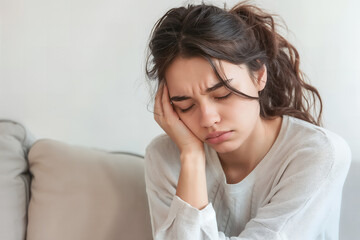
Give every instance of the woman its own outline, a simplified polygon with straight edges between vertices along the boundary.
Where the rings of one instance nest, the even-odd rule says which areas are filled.
[[[276,31],[273,16],[253,6],[240,3],[229,11],[205,4],[171,9],[157,22],[153,30],[149,46],[150,50],[147,67],[148,78],[158,80],[158,89],[155,99],[154,118],[167,134],[154,139],[147,148],[145,159],[145,176],[154,240],[168,239],[302,239],[338,239],[338,230],[342,188],[351,160],[349,147],[340,137],[320,127],[322,103],[318,91],[306,82],[299,68],[299,57],[295,48]],[[316,104],[321,108],[318,114],[312,114]]]

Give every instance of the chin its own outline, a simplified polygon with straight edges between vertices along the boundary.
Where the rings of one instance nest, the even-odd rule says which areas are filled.
[[[236,144],[233,144],[235,143],[228,141],[230,142],[225,142],[218,144],[212,145],[214,144],[207,144],[212,148],[218,153],[227,153],[232,152],[239,148],[240,147]]]

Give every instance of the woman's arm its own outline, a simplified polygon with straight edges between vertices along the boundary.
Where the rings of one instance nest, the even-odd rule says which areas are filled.
[[[205,154],[202,152],[190,152],[188,153],[182,153],[180,157],[181,165],[181,169],[177,187],[176,191],[176,195],[183,200],[195,208],[200,210],[208,205],[208,198],[206,182],[205,167]]]
[[[198,240],[203,239],[202,232],[207,228],[206,232],[210,231],[214,231],[217,237],[218,232],[215,212],[210,202],[205,207],[200,210],[182,199],[175,193],[180,191],[183,192],[180,187],[181,183],[180,177],[182,168],[179,161],[180,155],[177,151],[175,144],[168,139],[165,135],[154,140],[147,149],[145,157],[145,171],[146,189],[148,198],[153,237],[155,240],[176,239]],[[185,192],[188,192],[191,198],[197,195],[193,182],[189,176],[187,184],[191,187],[185,188]],[[197,175],[197,171],[182,171],[186,174],[192,174]],[[207,192],[205,194],[207,202]],[[186,198],[185,193],[182,197]],[[206,192],[206,185],[204,187]]]
[[[203,143],[189,130],[181,120],[171,105],[168,90],[166,84],[162,84],[159,89],[155,99],[154,116],[156,121],[171,138],[176,144],[180,151],[180,156],[181,168],[176,195],[189,204],[194,207],[200,209],[204,208],[208,203],[208,198],[207,194],[205,170],[205,155]]]

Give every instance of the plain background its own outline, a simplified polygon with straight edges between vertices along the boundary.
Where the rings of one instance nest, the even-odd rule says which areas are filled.
[[[152,113],[148,110],[149,96],[144,73],[146,47],[152,26],[169,8],[181,6],[185,3],[199,3],[199,1],[149,0],[129,1],[125,0],[0,0],[0,118],[12,119],[22,122],[38,138],[51,138],[71,143],[113,151],[126,151],[142,154],[150,140],[162,132],[153,119]],[[263,8],[280,15],[285,21],[289,29],[287,37],[299,50],[301,58],[301,66],[313,85],[320,91],[324,104],[324,119],[325,127],[341,135],[349,144],[352,150],[354,160],[360,161],[360,128],[358,122],[360,118],[360,74],[360,26],[359,1],[353,0],[338,1],[321,0],[315,1],[261,0],[252,2]],[[228,8],[232,7],[236,1],[211,1],[220,7],[226,2]]]

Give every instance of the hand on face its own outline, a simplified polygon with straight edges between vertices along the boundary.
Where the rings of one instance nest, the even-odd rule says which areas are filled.
[[[199,151],[204,152],[203,142],[194,135],[189,129],[181,120],[171,105],[168,90],[166,83],[160,86],[155,98],[154,115],[155,120],[159,125],[170,137],[177,145],[181,153],[188,152]]]

